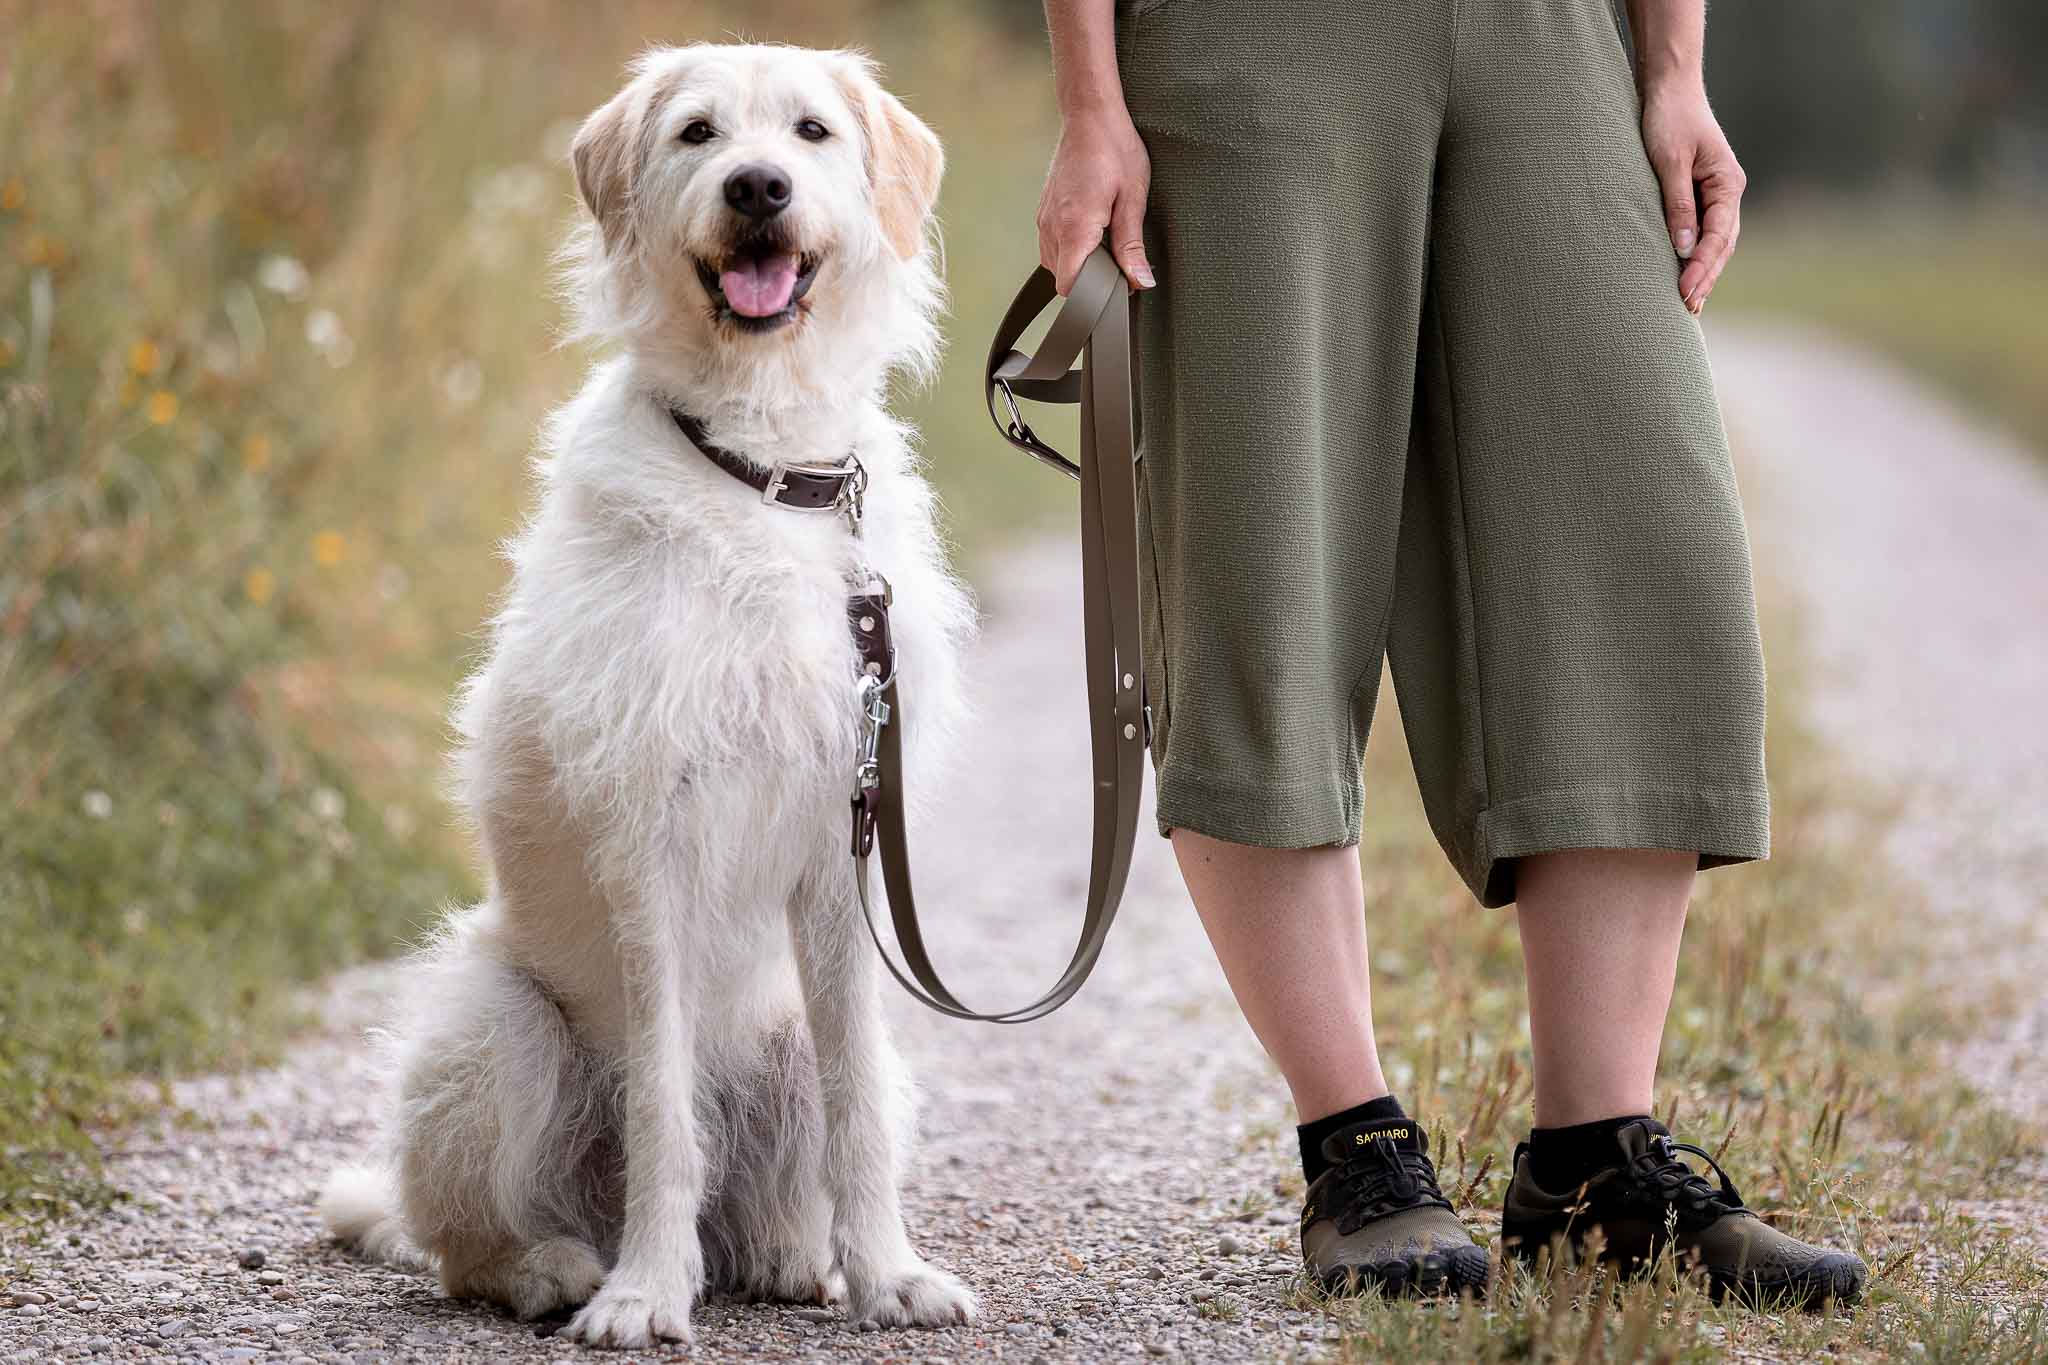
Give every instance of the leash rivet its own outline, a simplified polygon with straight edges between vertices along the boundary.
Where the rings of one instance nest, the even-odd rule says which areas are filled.
[[[1135,680],[1133,674],[1126,672],[1122,678],[1122,684],[1125,689],[1131,689],[1135,684]]]
[[[872,632],[875,627],[875,621],[874,617],[870,615],[859,617],[859,628],[864,632]]]
[[[1123,728],[1123,737],[1128,740],[1135,739],[1137,733],[1135,725],[1127,723]]]

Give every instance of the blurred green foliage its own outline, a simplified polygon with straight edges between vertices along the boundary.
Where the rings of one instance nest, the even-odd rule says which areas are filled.
[[[1715,5],[1709,8],[1706,79],[1717,111],[1760,196],[1819,188],[1856,193],[1905,183],[1951,192],[2041,197],[2048,183],[2048,29],[2036,0],[1805,0],[1788,4]]]
[[[491,0],[416,6],[215,1],[76,6],[0,0],[0,551],[0,985],[0,1207],[29,1208],[70,1188],[50,1181],[133,1096],[119,1077],[257,1060],[283,1031],[294,983],[410,938],[474,885],[464,844],[436,797],[446,700],[501,576],[491,545],[515,525],[528,495],[526,460],[540,414],[573,391],[585,356],[557,348],[549,255],[577,211],[563,153],[577,121],[615,90],[624,61],[646,41],[750,33],[826,46],[864,41],[953,153],[944,201],[959,348],[935,390],[905,396],[956,514],[971,536],[1050,514],[1072,490],[1002,448],[979,414],[977,343],[1034,257],[1030,209],[1050,128],[1010,111],[1048,108],[1043,64],[1012,31],[958,5],[616,4],[596,24],[577,6]]]

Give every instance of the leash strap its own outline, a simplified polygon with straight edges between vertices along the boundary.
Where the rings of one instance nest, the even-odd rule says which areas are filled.
[[[903,712],[887,638],[887,586],[871,587],[849,600],[850,623],[863,665],[863,776],[853,801],[855,879],[867,923],[890,973],[912,996],[943,1015],[982,1022],[1020,1023],[1042,1018],[1073,997],[1094,968],[1125,888],[1137,832],[1149,719],[1143,693],[1130,294],[1122,273],[1106,250],[1095,250],[1034,354],[1013,349],[1027,328],[1057,296],[1053,276],[1041,267],[1023,286],[998,329],[985,367],[985,397],[992,419],[1010,444],[1081,482],[1083,617],[1093,776],[1092,855],[1087,905],[1077,946],[1059,979],[1036,1001],[989,1014],[967,1008],[942,982],[926,949],[914,903],[905,829],[901,743]],[[1081,405],[1079,463],[1070,461],[1034,434],[1016,404],[1018,399]],[[884,944],[869,886],[869,855],[877,850],[902,966]]]

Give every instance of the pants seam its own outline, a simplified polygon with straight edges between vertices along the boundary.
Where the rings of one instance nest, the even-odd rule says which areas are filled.
[[[1481,812],[1493,806],[1494,779],[1493,760],[1486,718],[1487,691],[1479,638],[1480,626],[1475,570],[1471,549],[1471,520],[1456,397],[1456,382],[1443,315],[1441,293],[1428,285],[1430,296],[1430,309],[1435,324],[1437,353],[1443,367],[1446,410],[1444,416],[1450,435],[1449,467],[1456,482],[1459,523],[1457,531],[1458,551],[1464,570],[1463,598],[1471,635],[1471,661],[1475,695],[1471,715],[1478,737],[1482,793]]]

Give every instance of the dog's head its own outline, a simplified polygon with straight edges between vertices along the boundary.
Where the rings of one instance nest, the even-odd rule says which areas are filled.
[[[799,371],[866,353],[890,361],[923,358],[936,291],[927,231],[944,162],[936,135],[877,83],[871,63],[856,54],[750,44],[655,49],[637,60],[630,84],[585,122],[571,148],[578,186],[593,220],[580,246],[586,331],[623,335],[641,349],[729,376],[738,369],[796,380]]]

